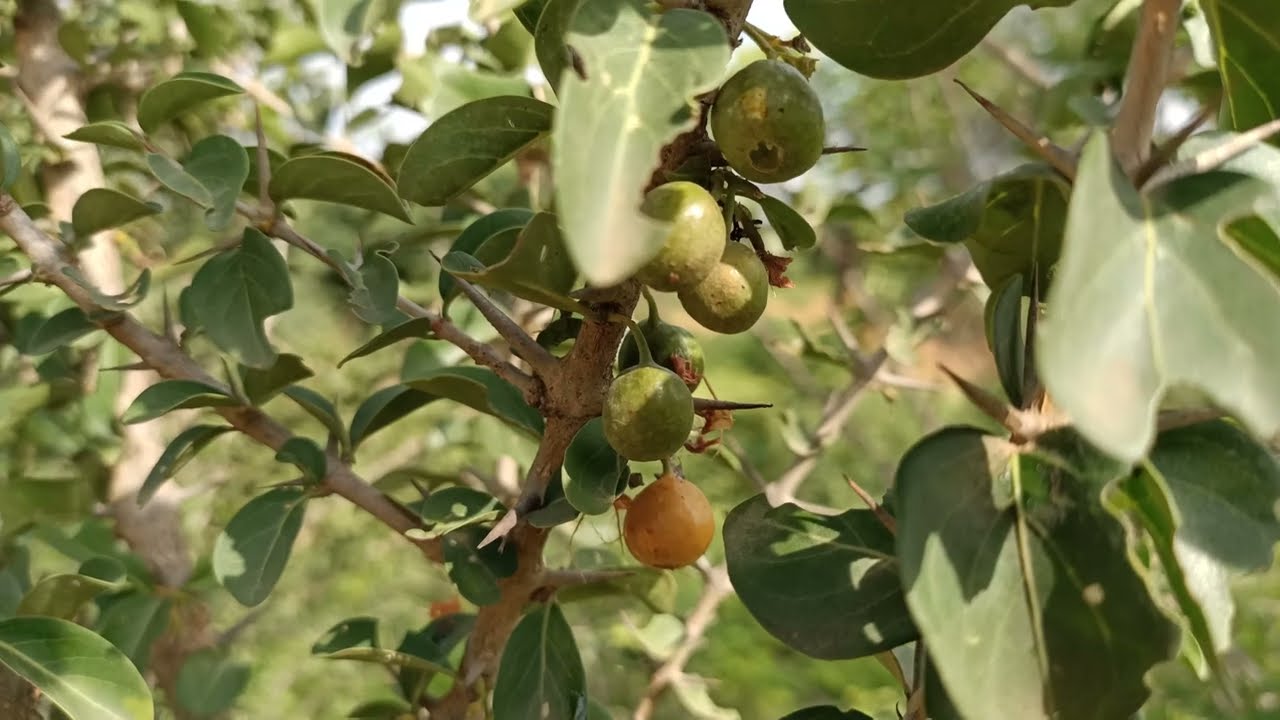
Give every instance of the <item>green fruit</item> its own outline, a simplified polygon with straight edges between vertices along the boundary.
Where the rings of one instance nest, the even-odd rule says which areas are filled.
[[[825,135],[823,111],[818,97],[803,74],[787,63],[776,60],[759,60],[738,71],[721,87],[711,111],[710,124],[715,141],[730,166],[748,180],[764,183],[779,183],[801,175],[815,165],[822,153]]]
[[[762,315],[767,303],[769,290],[768,273],[762,261],[750,247],[737,242],[730,242],[715,269],[696,286],[678,295],[681,305],[694,320],[707,329],[724,334],[734,334],[744,332],[752,327]]]
[[[603,419],[605,436],[611,447],[622,456],[633,461],[650,461],[668,459],[681,448],[692,430],[694,413],[692,397],[685,383],[669,370],[652,365],[643,365],[618,375],[610,385],[604,402]]]
[[[702,348],[692,334],[683,328],[660,321],[646,321],[641,327],[654,361],[659,365],[670,370],[683,380],[691,392],[699,386],[704,373],[705,363]],[[629,333],[622,343],[618,359],[618,369],[622,371],[640,364],[640,353],[638,344],[633,334]]]
[[[635,274],[638,280],[656,290],[674,292],[697,283],[709,272],[721,255],[727,232],[721,209],[709,192],[697,184],[685,180],[663,184],[646,194],[641,210],[649,216],[672,224],[662,246],[662,250]]]

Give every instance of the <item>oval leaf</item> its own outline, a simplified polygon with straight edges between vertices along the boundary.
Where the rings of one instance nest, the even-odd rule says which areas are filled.
[[[22,349],[25,355],[44,355],[67,345],[99,328],[78,306],[59,312],[46,320],[29,336]]]
[[[234,429],[230,426],[198,425],[186,429],[171,441],[148,474],[137,494],[138,506],[144,505],[152,498],[163,482],[172,477],[208,444],[218,437]]]
[[[210,73],[198,72],[184,72],[154,86],[144,93],[138,103],[138,123],[145,132],[153,132],[166,122],[200,104],[217,98],[244,93],[243,88],[227,78]]]
[[[284,389],[283,394],[295,402],[305,411],[328,429],[332,437],[337,437],[344,458],[350,454],[351,442],[347,429],[335,406],[323,396],[307,388],[294,385]]]
[[[385,214],[408,223],[411,221],[391,182],[355,159],[329,153],[300,156],[289,160],[276,169],[270,183],[270,195],[274,200],[305,199],[329,202],[365,209]]]
[[[464,366],[433,369],[416,377],[406,379],[404,384],[417,390],[461,403],[481,412],[494,416],[536,437],[540,436],[543,426],[543,419],[537,411],[526,403],[520,391],[487,368]]]
[[[198,717],[214,717],[232,708],[236,700],[247,686],[251,675],[250,666],[232,661],[221,651],[216,649],[201,649],[186,657],[177,678],[176,689],[177,702],[186,711]]]
[[[517,297],[548,306],[570,311],[576,309],[565,301],[565,295],[572,289],[577,277],[577,272],[567,252],[555,215],[548,213],[538,213],[514,237],[514,241],[509,246],[511,231],[492,237],[477,249],[478,256],[474,258],[462,252],[452,251],[444,260],[445,269],[448,273],[482,286],[504,290]],[[478,267],[470,263],[474,259],[484,264]]]
[[[126,654],[137,668],[147,669],[153,644],[168,626],[173,599],[141,591],[131,591],[111,598],[109,603],[104,603],[104,609],[98,621],[98,633]]]
[[[327,473],[327,458],[324,451],[314,442],[307,438],[295,436],[286,441],[274,458],[279,462],[285,462],[293,465],[303,472],[305,478],[314,482],[322,481]]]
[[[534,216],[534,211],[524,208],[503,208],[480,218],[467,226],[450,247],[449,252],[462,252],[475,255],[478,249],[492,238],[524,227]],[[453,275],[443,271],[439,276],[438,289],[446,309],[451,301],[460,293]]]
[[[199,381],[185,380],[163,380],[145,389],[137,396],[124,413],[121,419],[125,424],[141,423],[160,417],[174,410],[181,409],[228,406],[238,405],[237,401],[220,388]]]
[[[356,411],[352,419],[350,429],[351,446],[353,450],[372,434],[425,405],[439,398],[435,395],[402,385],[396,385],[377,391],[366,399]]]
[[[81,574],[69,573],[48,576],[42,579],[26,593],[15,611],[14,615],[35,615],[74,620],[81,607],[98,595],[119,588],[115,583]]]
[[[235,204],[248,177],[250,164],[245,150],[235,139],[222,135],[214,135],[202,139],[193,146],[183,165],[185,172],[195,179],[209,192],[211,203],[206,215],[206,223],[209,229],[217,231],[227,227],[235,213]]]
[[[159,204],[144,202],[119,191],[103,188],[94,188],[87,191],[77,199],[72,211],[72,225],[77,236],[86,237],[103,230],[123,225],[140,218],[160,213],[163,209]]]
[[[1009,401],[1015,407],[1022,408],[1022,391],[1026,349],[1023,336],[1023,275],[1016,274],[1011,276],[993,290],[987,301],[985,309],[988,343],[994,358],[999,379]]]
[[[723,522],[727,569],[736,593],[757,621],[775,637],[804,654],[823,659],[843,659],[861,657],[897,647],[918,637],[905,605],[894,552],[892,535],[870,510],[852,510],[835,517],[815,515],[789,503],[773,508],[763,493],[735,507]],[[840,633],[831,632],[832,627],[844,628]]]
[[[307,367],[299,356],[292,354],[280,354],[270,368],[262,369],[240,366],[239,371],[242,387],[246,396],[253,404],[258,405],[265,403],[291,384],[311,377],[315,374]]]
[[[564,460],[564,496],[572,506],[583,514],[592,515],[603,514],[611,510],[618,493],[620,477],[625,478],[625,465],[605,438],[602,419],[594,417],[580,429],[567,449]]]
[[[213,571],[218,581],[242,604],[253,607],[265,600],[283,573],[304,517],[308,495],[298,488],[285,487],[272,490],[251,500],[235,514],[215,542],[212,558]]]
[[[1243,131],[1280,117],[1280,74],[1275,73],[1273,62],[1280,50],[1280,35],[1275,32],[1275,6],[1268,0],[1204,0],[1202,5],[1217,51],[1217,65],[1225,92],[1224,127]],[[1273,144],[1280,144],[1274,135],[1269,141]]]
[[[73,720],[152,720],[155,710],[147,684],[125,655],[103,638],[80,626],[65,620],[46,617],[19,617],[0,621],[0,662],[36,687]]]
[[[548,603],[535,607],[524,616],[511,634],[502,656],[493,695],[493,720],[525,720],[542,717],[557,718],[579,718],[587,702],[585,672],[573,634],[558,604]]]
[[[480,526],[468,526],[443,536],[443,552],[449,576],[462,596],[476,605],[486,605],[498,602],[502,595],[498,581],[511,575],[516,571],[518,563],[517,546],[510,540],[505,543],[491,543],[482,548],[478,547],[487,533],[487,528]]]
[[[246,227],[241,244],[235,249],[220,253],[209,260],[197,271],[187,292],[198,325],[221,349],[234,355],[242,364],[256,368],[269,368],[277,361],[277,355],[267,337],[263,324],[267,318],[289,310],[294,305],[290,275],[285,261],[266,236],[256,229]]]
[[[571,67],[572,61],[566,38],[570,22],[583,0],[547,0],[533,33],[535,54],[545,77],[553,89],[558,95],[563,72]]]
[[[418,513],[430,529],[424,536],[430,538],[438,537],[466,526],[496,520],[503,509],[501,503],[495,498],[486,493],[464,487],[445,487],[433,492],[419,504]]]
[[[435,337],[432,327],[433,323],[433,318],[412,318],[381,333],[352,352],[339,361],[338,368],[352,360],[363,357],[407,339],[431,339]],[[445,273],[440,274],[444,277]]]
[[[784,7],[789,18],[813,46],[839,64],[860,74],[882,79],[906,79],[930,74],[950,65],[977,45],[1006,13],[1024,3],[1034,9],[1069,5],[1075,0],[915,0],[905,3],[885,3],[880,0],[786,0]]]
[[[189,199],[202,207],[207,208],[211,207],[213,203],[213,198],[210,192],[201,182],[191,175],[178,163],[167,156],[156,153],[149,153],[146,158],[148,166],[156,178],[166,187],[173,192]]]
[[[787,251],[809,249],[815,245],[817,240],[816,232],[807,220],[786,203],[770,196],[762,196],[756,199],[763,210],[770,225],[778,235],[783,246]]]
[[[667,225],[640,212],[643,191],[658,163],[661,149],[678,134],[695,126],[694,97],[715,87],[730,56],[729,44],[722,25],[709,13],[684,9],[655,12],[642,0],[584,3],[572,17],[567,42],[583,60],[587,80],[571,72],[562,75],[561,104],[553,132],[552,166],[557,180],[554,196],[571,258],[588,283],[599,286],[614,285],[628,277],[660,250]]]
[[[378,638],[378,620],[370,615],[346,619],[330,628],[321,639],[314,643],[311,649],[312,654],[321,655],[328,654],[342,650],[361,646],[372,647],[381,647]]]
[[[506,163],[518,152],[551,130],[554,107],[535,99],[516,96],[499,96],[467,103],[444,115],[431,124],[410,147],[402,163],[398,179],[399,194],[402,198],[428,206],[444,205]]]
[[[129,150],[142,151],[145,147],[142,137],[131,128],[119,121],[108,120],[88,124],[64,136],[67,139],[100,145],[117,147]]]

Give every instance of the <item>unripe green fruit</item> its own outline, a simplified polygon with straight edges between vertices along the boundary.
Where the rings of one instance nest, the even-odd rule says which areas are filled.
[[[655,363],[670,370],[683,380],[691,392],[698,387],[704,374],[705,360],[701,346],[690,332],[683,328],[660,321],[653,322],[646,321],[641,327]],[[622,371],[640,364],[640,353],[638,344],[633,334],[628,333],[621,346],[618,359],[618,369]]]
[[[762,261],[751,248],[738,242],[729,242],[718,265],[696,286],[678,295],[681,305],[694,320],[707,329],[724,334],[734,334],[744,332],[752,327],[763,314],[767,304],[769,291],[768,273]]]
[[[730,166],[747,180],[764,183],[779,183],[801,175],[815,165],[822,153],[825,135],[825,124],[820,100],[802,73],[787,63],[777,60],[759,60],[738,71],[721,87],[711,111],[710,124],[715,141]]]
[[[637,461],[665,460],[675,454],[685,444],[693,425],[694,410],[691,393],[683,381],[669,370],[652,365],[643,365],[618,375],[608,389],[603,408],[603,422],[606,439],[613,449],[628,460]]]
[[[697,184],[686,181],[675,181],[656,187],[646,195],[641,210],[649,216],[672,224],[662,247],[657,255],[636,272],[636,278],[653,289],[665,292],[673,292],[696,283],[710,271],[720,257],[727,234],[726,226],[719,206],[709,192]]]

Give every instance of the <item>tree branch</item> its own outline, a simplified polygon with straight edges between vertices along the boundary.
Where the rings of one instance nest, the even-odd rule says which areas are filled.
[[[60,245],[42,232],[9,195],[0,193],[0,228],[16,242],[20,250],[30,259],[38,280],[55,286],[90,315],[104,317],[99,323],[105,331],[136,354],[150,367],[164,378],[194,380],[222,388],[223,384],[212,377],[170,339],[153,332],[139,323],[127,312],[108,312],[98,306],[88,291],[63,272],[69,264],[60,254]],[[332,451],[328,456],[329,471],[322,484],[325,488],[347,499],[379,520],[416,545],[428,558],[438,561],[443,558],[439,542],[414,540],[404,535],[408,530],[419,527],[419,521],[356,474]],[[277,451],[294,434],[257,408],[241,406],[217,408],[216,412],[242,433]]]
[[[1141,166],[1150,153],[1158,102],[1166,84],[1173,57],[1174,43],[1179,25],[1180,0],[1144,0],[1139,24],[1126,74],[1124,92],[1111,135],[1113,152],[1127,174],[1132,176]]]

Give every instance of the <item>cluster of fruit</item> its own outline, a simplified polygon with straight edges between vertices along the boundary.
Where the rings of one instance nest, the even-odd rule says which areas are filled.
[[[714,531],[712,510],[701,490],[670,469],[668,461],[689,439],[695,416],[692,392],[701,384],[705,361],[700,346],[688,330],[663,322],[651,301],[647,320],[624,339],[618,358],[619,373],[608,389],[603,412],[605,436],[620,456],[632,461],[664,461],[664,473],[630,502],[623,534],[631,554],[647,565],[672,569],[691,564],[707,550]],[[770,288],[769,272],[757,251],[730,232],[736,213],[725,209],[706,187],[683,179],[658,186],[646,195],[641,211],[670,226],[662,248],[635,276],[649,290],[676,293],[682,308],[702,327],[724,335],[749,331],[765,312]],[[731,170],[749,181],[775,183],[794,178],[811,168],[821,156],[825,131],[821,104],[804,75],[784,61],[768,58],[742,68],[722,86],[710,111],[710,128],[717,146]]]

